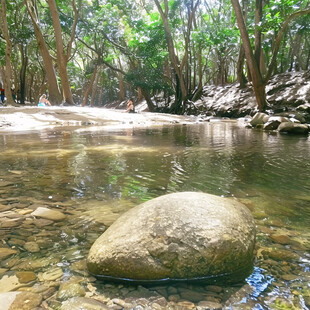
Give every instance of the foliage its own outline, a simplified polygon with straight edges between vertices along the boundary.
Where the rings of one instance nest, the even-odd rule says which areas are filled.
[[[97,65],[101,67],[100,76],[97,82],[105,102],[116,100],[120,89],[119,73],[124,78],[126,95],[134,95],[138,87],[148,91],[151,96],[163,91],[167,96],[176,91],[176,83],[170,61],[163,21],[153,0],[75,0],[79,16],[72,50],[68,62],[71,90],[79,103]],[[236,81],[236,65],[239,53],[240,37],[230,0],[221,0],[213,1],[201,0],[191,23],[187,23],[195,1],[187,0],[168,0],[168,20],[176,53],[181,61],[185,63],[183,74],[186,79],[189,94],[195,89],[199,83],[226,83]],[[19,73],[26,65],[26,100],[33,102],[45,81],[45,71],[32,24],[23,0],[7,0],[7,9],[6,14],[9,26],[9,33],[13,44],[12,61],[14,73],[14,86],[18,90],[21,83]],[[310,45],[308,41],[310,29],[310,16],[306,15],[292,21],[284,34],[285,38],[281,44],[277,65],[277,73],[300,68],[305,70],[309,68]],[[265,3],[261,22],[256,26],[262,31],[262,48],[266,62],[271,59],[275,38],[283,23],[289,15],[308,6],[306,0],[270,0]],[[52,57],[56,57],[55,37],[48,2],[44,1],[35,1],[41,29]],[[72,8],[72,0],[56,1],[60,19],[64,45],[70,41],[74,15]],[[247,1],[247,17],[246,22],[252,45],[254,43],[254,22],[255,1]],[[0,34],[0,65],[5,66],[5,42],[2,34]],[[202,81],[198,81],[198,72],[202,72]],[[59,70],[54,59],[57,76]],[[190,32],[188,43],[185,35]],[[160,2],[163,8],[165,3]]]

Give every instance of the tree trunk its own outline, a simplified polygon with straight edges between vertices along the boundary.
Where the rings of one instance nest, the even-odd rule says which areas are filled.
[[[25,104],[26,86],[26,70],[28,63],[28,57],[27,50],[27,46],[24,47],[22,44],[19,44],[19,47],[21,56],[21,60],[20,79],[20,87],[19,91],[20,95],[20,102],[21,104]]]
[[[141,88],[141,91],[146,101],[148,106],[149,112],[153,112],[155,111],[155,107],[153,102],[152,101],[149,93],[148,90],[144,89]]]
[[[243,16],[240,5],[238,0],[231,0],[236,16],[238,25],[243,43],[244,49],[245,54],[251,75],[253,88],[254,90],[259,110],[263,112],[266,108],[267,104],[265,86],[260,72],[258,63],[257,63],[253,54],[250,42],[249,37],[244,21]]]
[[[94,107],[97,91],[98,85],[98,81],[100,73],[100,67],[99,67],[96,74],[92,89],[92,93],[91,97],[90,106]]]
[[[125,92],[125,87],[124,83],[123,74],[121,72],[117,72],[118,79],[119,83],[119,100],[120,102],[124,101],[126,97]],[[122,70],[122,67],[120,59],[118,59],[119,66]]]
[[[49,101],[53,104],[59,105],[62,101],[62,96],[60,92],[56,75],[55,70],[53,63],[52,58],[49,52],[41,30],[36,12],[35,6],[32,0],[25,0],[27,9],[32,21],[38,45],[43,61],[47,79],[47,85],[49,93]]]
[[[93,87],[94,82],[97,74],[97,70],[98,66],[96,62],[95,66],[94,71],[93,71],[89,85],[86,90],[83,97],[82,107],[84,107],[87,103],[88,97]]]
[[[169,26],[168,15],[168,1],[164,0],[165,8],[165,13],[163,10],[158,0],[154,0],[163,22],[167,45],[169,53],[169,56],[172,67],[173,67],[178,78],[176,94],[175,95],[175,103],[170,111],[173,113],[178,112],[182,106],[182,102],[186,101],[187,95],[187,89],[182,71],[185,63],[187,60],[187,54],[189,50],[185,49],[185,55],[181,65],[177,55],[176,55],[172,36],[171,31]],[[181,96],[181,98],[178,97]]]
[[[257,64],[260,64],[261,54],[261,48],[262,50],[261,43],[261,30],[259,25],[262,19],[262,0],[256,0],[255,17],[255,34],[254,32],[255,40],[255,53],[254,51],[255,59]]]
[[[11,90],[12,88],[11,79],[12,71],[11,60],[12,44],[9,33],[7,21],[6,10],[6,0],[1,0],[0,14],[1,18],[0,25],[2,33],[6,42],[5,55],[5,66],[1,71],[1,75],[2,75],[5,92],[6,99],[7,104],[14,105],[15,103],[13,99]]]
[[[243,68],[244,64],[245,53],[244,52],[243,45],[241,44],[240,46],[238,59],[237,66],[237,79],[239,83],[239,89],[240,87],[242,89],[246,87],[247,80],[245,76]]]
[[[71,90],[68,76],[67,69],[68,55],[65,53],[61,27],[60,23],[59,16],[55,0],[47,0],[50,9],[50,13],[52,18],[53,26],[55,33],[56,46],[57,56],[57,61],[58,67],[62,88],[64,101],[72,106],[74,104]]]

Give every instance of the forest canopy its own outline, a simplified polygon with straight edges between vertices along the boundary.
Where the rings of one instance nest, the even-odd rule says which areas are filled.
[[[48,93],[50,101],[55,105],[63,104],[101,106],[114,101],[121,101],[133,96],[139,99],[145,98],[150,111],[156,111],[156,98],[160,96],[171,102],[167,112],[180,114],[184,112],[187,103],[199,98],[205,84],[221,85],[238,82],[241,88],[250,82],[253,87],[259,109],[264,110],[266,106],[265,86],[272,75],[288,71],[308,70],[310,65],[310,5],[308,0],[244,0],[240,2],[236,0],[85,0],[0,0],[0,82],[7,98],[7,103],[36,103],[41,93]]]

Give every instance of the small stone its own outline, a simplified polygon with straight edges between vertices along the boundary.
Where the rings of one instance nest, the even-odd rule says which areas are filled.
[[[181,299],[179,295],[177,294],[172,294],[174,295],[169,295],[168,298],[169,301],[173,302],[177,302]]]
[[[28,251],[32,253],[35,253],[40,251],[40,249],[37,243],[33,242],[27,242],[24,244],[24,248]]]
[[[13,207],[12,205],[4,205],[0,204],[0,212],[3,212],[11,210]]]
[[[14,183],[5,181],[0,181],[0,187],[6,187],[12,185],[14,185]]]
[[[35,280],[36,278],[36,274],[34,272],[28,271],[18,271],[20,272],[16,272],[16,275],[20,283],[27,283]]]
[[[39,228],[48,226],[53,224],[54,222],[54,221],[46,219],[40,218],[42,219],[34,219],[33,222],[35,226],[39,227]]]
[[[268,257],[274,260],[279,261],[290,261],[299,260],[299,255],[295,253],[285,250],[284,250],[275,249],[267,253]]]
[[[154,299],[154,303],[155,303],[161,307],[164,308],[167,306],[167,302],[166,298],[162,297],[157,298],[155,301]]]
[[[188,301],[181,301],[176,304],[181,307],[185,307],[187,309],[191,309],[195,308],[195,304]]]
[[[72,298],[62,303],[60,310],[69,310],[78,309],[97,310],[101,310],[110,309],[104,304],[99,301],[90,298],[80,297],[74,297],[76,298]]]
[[[298,276],[291,274],[285,274],[281,276],[282,279],[286,281],[290,281],[295,280],[299,277]]]
[[[9,239],[8,243],[11,245],[16,245],[23,246],[25,243],[25,241],[20,239],[14,238],[10,238],[12,239]]]
[[[31,209],[23,209],[16,211],[21,215],[26,215],[31,213],[34,211]]]
[[[219,303],[208,301],[202,301],[198,303],[198,306],[203,308],[206,309],[210,309],[219,310],[223,308],[223,306]]]
[[[1,223],[1,228],[12,228],[20,226],[20,222],[21,223],[19,219],[7,219]]]
[[[22,173],[22,171],[16,170],[10,170],[10,173],[17,175],[21,175]]]
[[[54,221],[59,221],[64,220],[66,216],[61,212],[57,210],[53,210],[45,207],[38,207],[35,211],[31,213],[31,215]]]
[[[11,308],[12,303],[13,303],[17,296],[18,295],[22,293],[20,292],[14,291],[16,292],[12,292],[0,293],[0,298],[1,310],[10,310]]]
[[[211,285],[210,285],[206,287],[207,290],[213,292],[217,293],[221,293],[223,290],[223,288],[219,286]]]
[[[53,281],[59,279],[63,274],[63,272],[61,268],[56,267],[38,275],[39,281],[43,282],[48,281]]]
[[[0,248],[0,259],[1,261],[11,256],[12,255],[17,253],[17,251],[13,249],[9,248]]]
[[[75,271],[77,270],[81,270],[83,271],[87,269],[86,263],[86,259],[82,259],[84,260],[75,261],[77,262],[72,263],[70,267],[71,267],[71,269]]]
[[[21,284],[19,281],[19,280],[16,275],[11,276],[5,275],[0,279],[0,293],[4,292],[8,292],[13,291],[23,286],[25,284]]]
[[[57,300],[61,300],[62,301],[66,300],[70,298],[77,297],[81,297],[85,296],[85,292],[86,293],[84,289],[81,285],[77,283],[68,282],[66,283],[62,283],[56,296]]]
[[[21,270],[30,271],[35,270],[52,265],[56,263],[58,263],[58,259],[54,258],[45,257],[37,259],[34,260],[32,257],[28,257],[24,259],[18,264],[17,265],[15,261],[14,264],[12,268],[14,270]]]
[[[17,294],[15,299],[9,308],[9,310],[32,310],[39,306],[40,305],[42,300],[42,296],[38,294],[30,292],[22,292],[19,294]]]
[[[291,240],[288,236],[284,235],[280,235],[274,234],[269,237],[276,243],[277,243],[285,245],[290,244]]]
[[[194,291],[192,290],[181,288],[180,291],[180,295],[182,299],[188,300],[192,302],[198,302],[205,299],[205,295],[203,293]]]

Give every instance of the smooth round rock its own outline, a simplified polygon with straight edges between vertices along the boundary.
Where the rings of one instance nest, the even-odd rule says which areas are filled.
[[[114,222],[94,243],[90,250],[87,261],[87,265],[90,272],[95,275],[122,280],[147,281],[180,280],[192,280],[225,275],[230,281],[235,282],[245,278],[252,271],[253,261],[253,252],[255,241],[255,225],[253,217],[249,210],[241,203],[233,199],[223,198],[209,194],[192,192],[183,192],[165,195],[151,200],[131,209]]]

